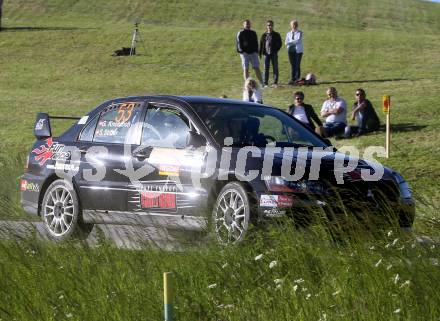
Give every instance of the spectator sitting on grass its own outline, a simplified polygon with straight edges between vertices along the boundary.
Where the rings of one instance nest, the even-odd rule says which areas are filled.
[[[338,97],[336,88],[330,87],[327,91],[328,98],[323,104],[321,110],[321,116],[326,118],[324,125],[324,131],[325,137],[329,137],[341,134],[343,134],[346,126],[346,115],[347,111],[345,99]]]
[[[294,93],[294,103],[288,109],[288,113],[316,132],[321,135],[322,134],[321,130],[323,125],[321,121],[311,105],[304,103],[304,94],[301,90]],[[316,127],[315,125],[316,122]]]
[[[262,91],[259,86],[257,82],[252,78],[250,78],[250,77],[246,79],[243,92],[243,101],[254,102],[262,104],[263,102],[262,95]]]
[[[361,88],[356,90],[356,100],[352,107],[351,119],[356,121],[358,126],[347,126],[345,130],[345,137],[357,136],[362,135],[368,132],[375,131],[379,129],[380,125],[379,117],[376,113],[372,104],[366,97],[365,91]]]

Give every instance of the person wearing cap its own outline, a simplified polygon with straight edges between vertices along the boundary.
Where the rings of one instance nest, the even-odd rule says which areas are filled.
[[[341,134],[344,134],[345,126],[346,128],[347,109],[345,100],[339,97],[337,91],[335,87],[331,87],[327,89],[327,93],[328,99],[324,101],[321,110],[321,117],[325,117],[325,122],[323,126],[324,130],[325,137],[329,137]]]

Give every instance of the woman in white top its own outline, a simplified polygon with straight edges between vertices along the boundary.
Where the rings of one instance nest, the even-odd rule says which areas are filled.
[[[262,91],[255,79],[248,77],[250,78],[247,78],[244,85],[243,94],[243,101],[254,102],[262,104],[263,103],[262,92]]]

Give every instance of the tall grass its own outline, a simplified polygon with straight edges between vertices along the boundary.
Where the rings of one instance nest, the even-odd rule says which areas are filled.
[[[184,252],[165,252],[155,249],[132,251],[116,249],[104,242],[93,249],[76,242],[59,245],[49,244],[36,240],[0,242],[2,277],[0,281],[0,317],[5,320],[148,320],[160,320],[162,316],[162,271],[173,271],[175,279],[175,292],[174,307],[177,320],[420,320],[436,320],[440,315],[437,290],[433,285],[440,281],[438,250],[433,243],[424,244],[416,241],[412,236],[390,230],[375,238],[360,237],[353,241],[334,242],[321,226],[299,229],[284,224],[282,228],[272,228],[257,232],[246,242],[238,246],[220,247],[207,240],[204,246],[186,248]]]

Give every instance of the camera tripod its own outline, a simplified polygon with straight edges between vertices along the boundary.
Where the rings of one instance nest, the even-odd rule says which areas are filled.
[[[134,29],[132,37],[131,45],[130,49],[130,53],[129,55],[131,56],[136,54],[136,46],[137,42],[143,42],[140,32],[139,27],[139,22],[136,22],[134,25],[135,28]],[[145,48],[144,49],[145,51]]]

